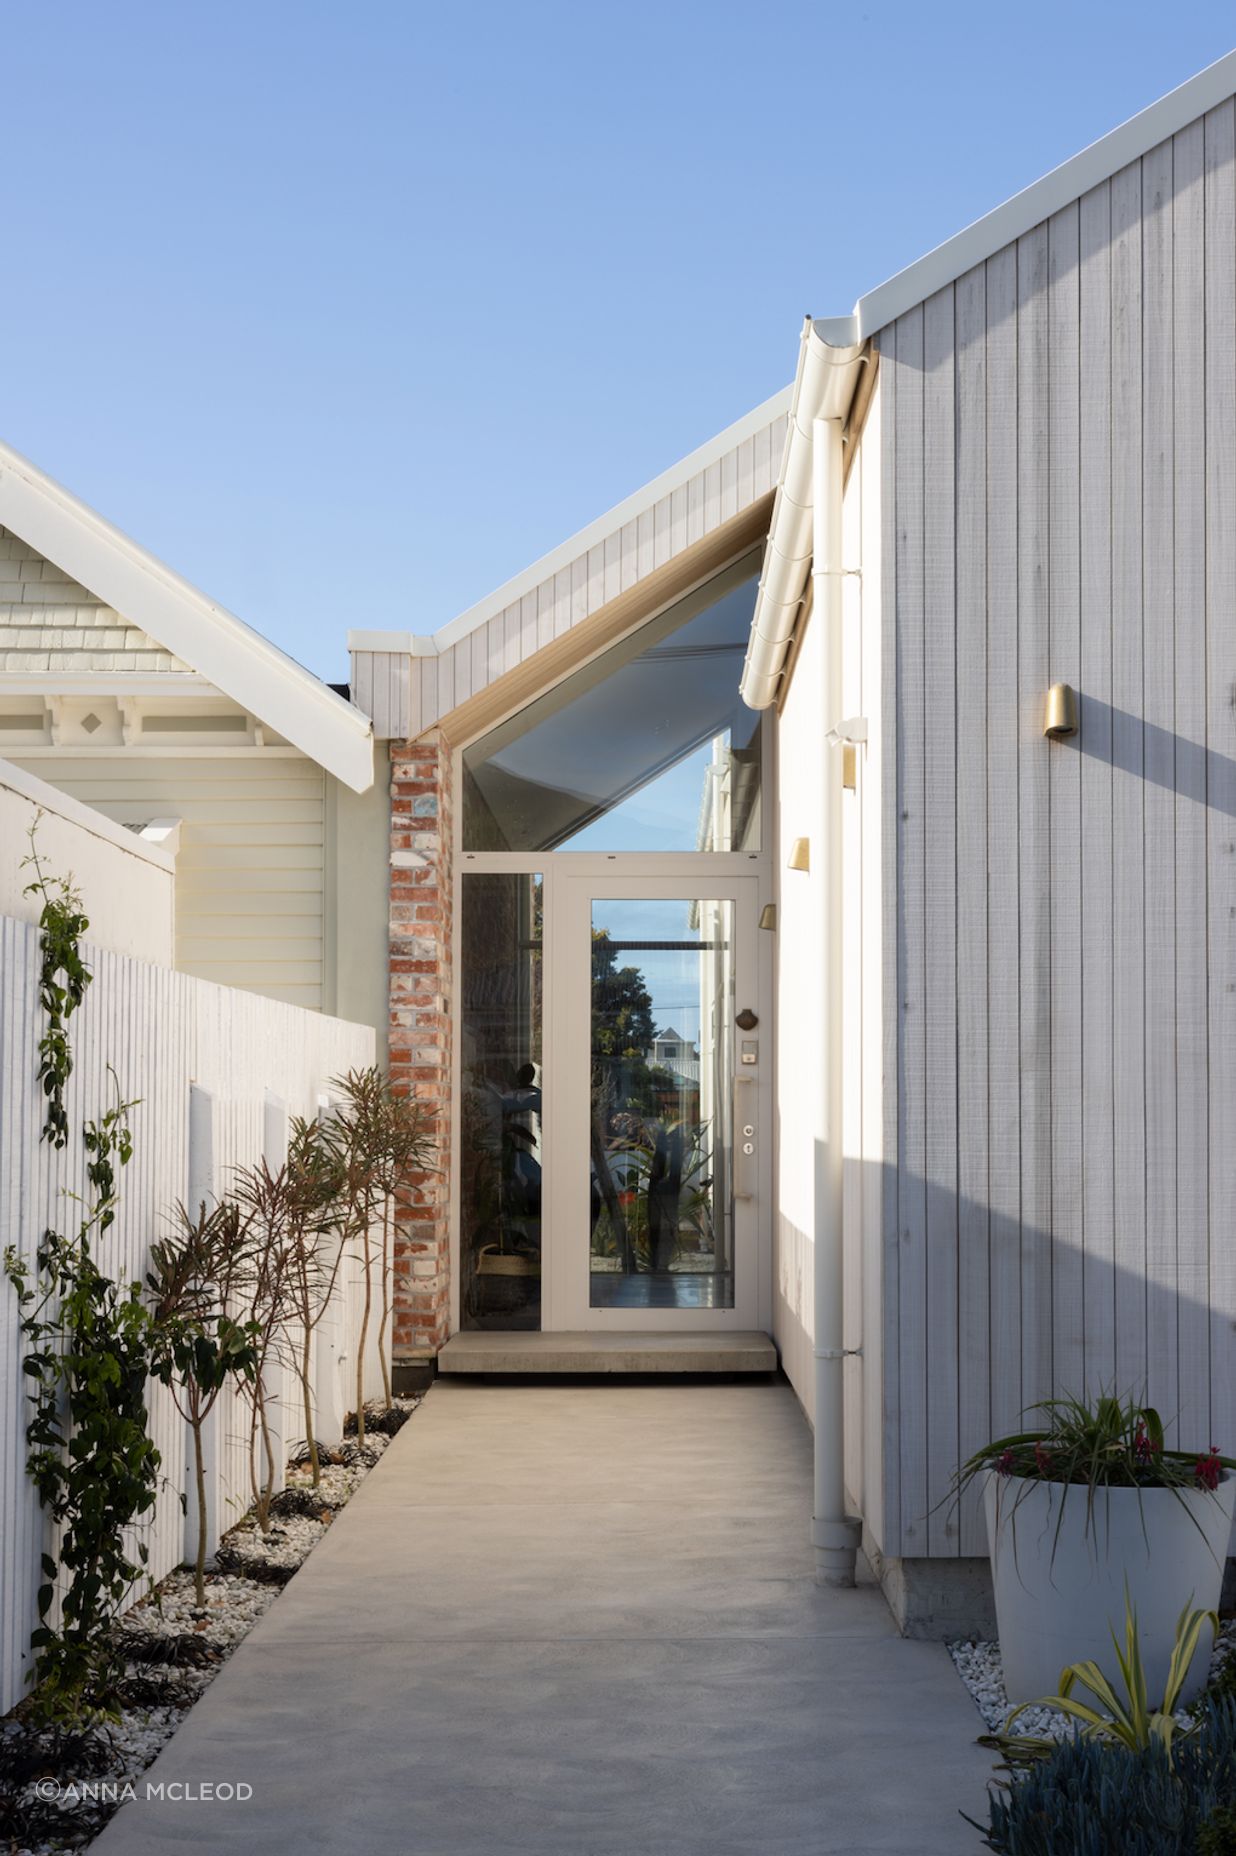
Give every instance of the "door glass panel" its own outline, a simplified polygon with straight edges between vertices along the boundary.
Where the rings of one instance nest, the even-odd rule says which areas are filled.
[[[542,997],[543,887],[541,875],[465,873],[461,883],[461,1036],[460,1191],[461,1320],[464,1328],[538,1329],[541,1317],[542,1184]]]
[[[754,852],[760,849],[760,715],[745,706],[738,692],[758,584],[761,550],[750,554],[600,655],[466,749],[463,756],[463,845],[468,851],[707,852]]]
[[[734,1022],[733,903],[726,901],[608,899],[592,903],[590,1210],[590,1303],[593,1308],[733,1308],[734,1304],[732,1137]]]

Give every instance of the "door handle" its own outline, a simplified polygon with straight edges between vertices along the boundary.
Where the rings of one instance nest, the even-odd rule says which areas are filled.
[[[754,1184],[756,1149],[756,1129],[753,1078],[739,1072],[734,1079],[734,1097],[733,1166],[734,1196],[736,1200],[749,1201],[755,1197]]]

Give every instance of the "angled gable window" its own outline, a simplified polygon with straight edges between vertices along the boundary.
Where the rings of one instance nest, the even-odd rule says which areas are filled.
[[[739,681],[754,608],[761,552],[758,548],[570,676],[465,750],[463,757],[463,849],[531,853],[563,850],[597,852],[755,851],[759,849],[761,717],[741,703]]]

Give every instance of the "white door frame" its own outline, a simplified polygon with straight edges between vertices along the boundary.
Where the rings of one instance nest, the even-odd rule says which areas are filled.
[[[546,1076],[541,1140],[544,1180],[541,1328],[545,1332],[613,1328],[645,1331],[772,1331],[773,1147],[774,1141],[773,936],[756,930],[760,908],[773,898],[769,853],[546,853],[466,852],[456,848],[451,971],[458,976],[460,957],[460,886],[468,874],[539,874],[543,881],[543,1005],[542,1038]],[[565,1130],[553,1082],[566,1075],[570,1038],[564,1026],[567,986],[584,987],[574,1010],[589,1022],[590,937],[583,936],[573,954],[564,940],[564,898],[587,889],[591,896],[732,898],[736,906],[736,940],[745,943],[756,997],[735,999],[737,1010],[750,1005],[758,1017],[759,1061],[755,1069],[757,1148],[746,1178],[755,1191],[735,1229],[735,1309],[612,1310],[587,1307],[587,1217],[575,1234],[579,1254],[573,1259],[560,1253],[571,1244],[570,1229],[554,1184],[559,1164],[569,1165],[569,1113]],[[457,1136],[451,1141],[450,1214],[450,1329],[457,1333],[461,1324],[460,1147]],[[460,988],[452,988],[456,1033],[453,1039],[452,1115],[456,1115],[461,1091]]]
[[[752,873],[703,873],[684,857],[675,873],[649,872],[647,860],[583,858],[558,872],[546,909],[552,916],[555,972],[545,991],[555,994],[552,1038],[546,1044],[545,1200],[543,1205],[542,1330],[720,1331],[753,1329],[761,1325],[761,1285],[766,1272],[760,1234],[767,1230],[768,1149],[772,1123],[769,1091],[772,1069],[771,1019],[765,1011],[759,969],[760,880]],[[745,1038],[756,1047],[757,1063],[740,1069],[730,1084],[750,1099],[735,1122],[735,1140],[741,1142],[741,1125],[755,1127],[754,1153],[742,1160],[743,1197],[734,1200],[734,1308],[683,1309],[592,1308],[591,1303],[589,1187],[590,1064],[592,903],[607,900],[724,900],[734,904],[735,1011],[750,1007],[761,1022]],[[614,866],[621,861],[633,867],[618,875]]]

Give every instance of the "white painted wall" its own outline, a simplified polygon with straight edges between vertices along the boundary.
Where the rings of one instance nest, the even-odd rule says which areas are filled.
[[[225,1190],[232,1170],[270,1151],[272,1101],[288,1113],[312,1114],[328,1096],[331,1077],[374,1060],[373,1031],[93,947],[87,956],[95,977],[71,1026],[76,1060],[67,1102],[72,1125],[97,1115],[110,1099],[109,1063],[127,1097],[133,1098],[134,1159],[122,1175],[120,1215],[103,1242],[104,1257],[123,1278],[143,1276],[149,1241],[176,1200]],[[39,1137],[43,1102],[36,1081],[36,1043],[42,1024],[38,1003],[38,931],[34,925],[0,916],[0,1248],[11,1242],[31,1255],[41,1229],[66,1217],[64,1190],[86,1191],[79,1141],[57,1156]],[[26,1415],[14,1299],[6,1283],[0,1286],[0,1510],[5,1522],[5,1552],[0,1561],[0,1711],[22,1694],[45,1521],[24,1470]],[[165,1392],[154,1386],[149,1402],[151,1432],[162,1454],[166,1486],[146,1534],[153,1577],[164,1576],[185,1558],[186,1524],[178,1496],[187,1483],[186,1432]],[[359,1324],[359,1270],[353,1266],[342,1285],[339,1313],[317,1362],[322,1430],[353,1405],[354,1350]],[[217,1408],[215,1469],[207,1497],[218,1529],[230,1528],[248,1506],[247,1430],[243,1405],[229,1396]],[[281,1428],[289,1442],[303,1435],[294,1379],[289,1369],[274,1389],[285,1410]],[[209,1103],[209,1140],[190,1145],[190,1098],[194,1085]],[[374,1346],[365,1361],[367,1396],[381,1389]]]
[[[325,772],[312,760],[286,751],[268,758],[221,749],[213,753],[152,755],[145,750],[107,755],[48,755],[36,761],[41,777],[119,823],[168,815],[182,820],[176,874],[176,965],[185,972],[315,1010],[324,1006]],[[379,920],[385,920],[385,900],[380,890],[368,899]]]
[[[42,900],[24,893],[34,874],[22,864],[30,852],[30,830],[37,824],[37,846],[48,874],[71,875],[87,901],[91,942],[116,952],[163,965],[172,964],[175,903],[175,863],[172,856],[25,770],[0,759],[0,913],[24,921],[37,921]]]
[[[827,1039],[822,972],[823,873],[819,860],[825,766],[827,727],[844,716],[867,716],[869,745],[858,753],[856,790],[843,793],[842,868],[844,974],[843,1087],[845,1346],[856,1351],[846,1367],[846,1454],[848,1490],[878,1542],[882,1523],[883,1404],[881,1374],[884,921],[882,916],[879,386],[877,382],[843,500],[844,564],[862,571],[846,578],[843,591],[843,692],[839,703],[824,685],[821,628],[809,615],[777,724],[777,1117],[774,1330],[785,1370],[809,1417],[813,1415],[815,1169]],[[805,873],[786,867],[797,839],[809,841],[812,868]]]

